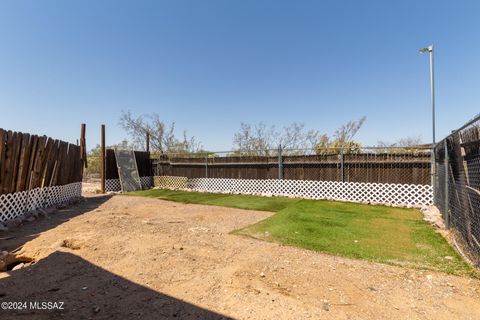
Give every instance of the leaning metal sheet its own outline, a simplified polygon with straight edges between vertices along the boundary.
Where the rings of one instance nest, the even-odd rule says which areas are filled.
[[[122,192],[127,192],[134,191],[142,189],[134,152],[130,150],[119,150],[115,149],[115,154],[118,170],[120,180],[121,184]]]

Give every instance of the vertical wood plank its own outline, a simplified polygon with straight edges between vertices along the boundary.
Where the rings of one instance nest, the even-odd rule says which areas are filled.
[[[14,148],[13,144],[14,144],[13,134],[12,130],[7,132],[6,146],[5,161],[5,165],[2,169],[3,184],[2,192],[3,194],[8,193],[9,193],[9,187],[11,182],[12,174],[12,170],[13,164],[12,160],[13,148]]]
[[[0,194],[2,193],[3,189],[3,185],[5,181],[4,171],[3,168],[6,167],[6,139],[7,133],[2,129],[0,129]]]
[[[11,172],[11,177],[9,183],[8,189],[7,193],[11,193],[15,192],[15,191],[17,180],[19,165],[20,155],[23,139],[23,134],[18,132],[15,132],[13,137],[14,143],[13,141],[12,160],[12,164],[10,172]]]
[[[59,140],[54,140],[52,144],[52,146],[47,159],[47,163],[42,183],[43,186],[51,186],[52,178],[55,166],[56,160],[58,156],[58,154]]]
[[[25,187],[26,185],[26,189],[30,189],[31,181],[33,173],[33,168],[34,168],[38,145],[39,138],[37,135],[33,135],[35,136],[32,136],[32,145],[30,153],[29,162],[27,173],[27,177]]]
[[[15,188],[15,192],[24,191],[26,187],[25,183],[27,178],[29,162],[30,158],[30,154],[32,146],[31,141],[32,143],[30,134],[23,134],[21,151],[19,159],[19,164],[17,180]]]
[[[51,162],[51,159],[55,142],[53,139],[49,138],[48,137],[48,141],[47,141],[45,150],[44,155],[42,155],[40,170],[39,181],[39,186],[42,187],[46,186],[47,182],[46,177],[48,169],[49,159]]]
[[[44,156],[46,148],[47,139],[46,135],[38,138],[37,148],[36,152],[35,159],[31,173],[31,178],[30,182],[29,189],[33,189],[41,186],[42,161],[44,161]]]

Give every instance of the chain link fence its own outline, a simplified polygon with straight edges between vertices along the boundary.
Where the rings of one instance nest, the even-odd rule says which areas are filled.
[[[451,228],[461,241],[462,246],[466,248],[478,262],[480,258],[480,115],[466,124],[438,143],[435,148],[436,172],[434,202],[443,215],[446,227]]]

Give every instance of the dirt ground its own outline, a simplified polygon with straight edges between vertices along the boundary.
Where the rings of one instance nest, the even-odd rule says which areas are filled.
[[[0,302],[64,302],[63,310],[0,310],[0,319],[158,319],[167,318],[190,319],[220,319],[224,318],[257,319],[480,319],[480,281],[433,272],[408,269],[333,256],[229,234],[233,230],[268,217],[272,213],[198,205],[187,205],[153,199],[117,195],[113,196],[91,196],[75,206],[65,209],[11,231],[0,233],[1,242],[0,249],[16,250],[19,257],[34,259],[34,263],[22,269],[0,273]]]

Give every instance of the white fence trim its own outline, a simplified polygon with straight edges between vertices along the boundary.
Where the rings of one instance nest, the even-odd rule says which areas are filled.
[[[196,179],[188,179],[187,188],[196,191],[228,193],[249,194],[268,196],[283,196],[296,198],[319,199],[389,205],[398,206],[407,206],[418,207],[433,204],[433,188],[429,185],[399,184],[371,183],[325,181],[299,180],[279,180],[235,179],[207,178],[200,178]]]
[[[173,189],[184,189],[194,191],[218,193],[227,193],[246,194],[266,196],[283,196],[295,198],[318,199],[398,206],[404,206],[419,207],[433,204],[433,188],[429,185],[401,184],[369,183],[302,180],[284,180],[272,179],[268,180],[252,179],[195,178],[191,179],[178,176],[157,176],[153,177],[140,177],[145,188],[151,187],[152,182],[155,187]],[[120,191],[119,179],[107,180],[108,191]]]
[[[55,205],[67,202],[73,198],[79,197],[81,196],[82,184],[81,182],[74,182],[66,185],[38,188],[31,190],[0,195],[0,222],[3,222],[14,219],[21,216],[25,213],[32,210],[49,207]]]
[[[105,188],[107,192],[118,192],[122,191],[120,180],[121,179],[106,179],[105,182]],[[139,178],[143,189],[153,188],[154,184],[154,179],[158,178],[159,177],[148,176],[144,176]]]
[[[105,182],[105,191],[110,192],[117,192],[121,191],[121,184],[119,179],[106,179]]]

